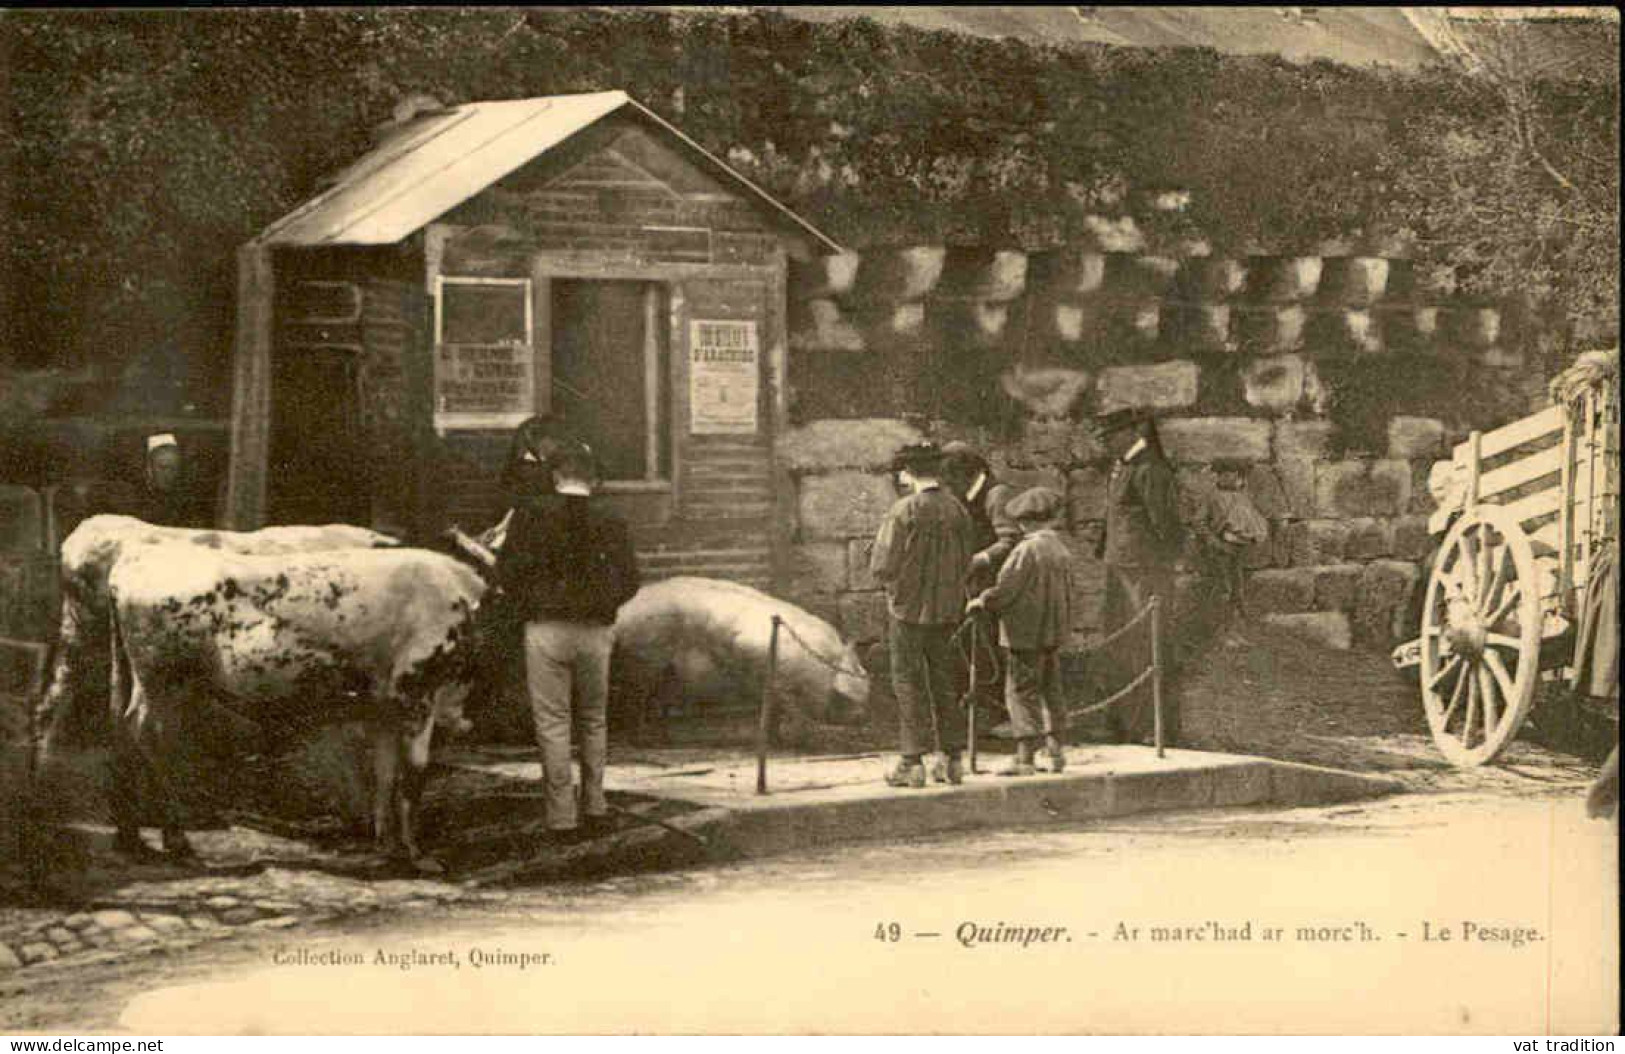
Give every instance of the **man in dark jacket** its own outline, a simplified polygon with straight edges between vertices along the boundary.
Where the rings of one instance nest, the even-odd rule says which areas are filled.
[[[1161,627],[1170,627],[1175,565],[1179,557],[1182,538],[1173,470],[1161,448],[1154,421],[1146,412],[1124,409],[1096,416],[1096,432],[1114,458],[1108,485],[1105,531],[1096,550],[1107,570],[1102,630],[1108,635],[1132,620],[1155,597],[1161,601]],[[1154,721],[1149,686],[1143,686],[1108,711],[1107,725],[1118,742],[1146,742],[1151,735]],[[1108,650],[1109,690],[1116,691],[1140,673],[1149,660],[1147,631],[1128,633]],[[1164,695],[1164,742],[1175,742],[1179,729],[1177,702]],[[1161,649],[1165,658],[1173,651],[1165,638]]]
[[[957,705],[956,673],[951,636],[964,611],[964,581],[972,553],[972,525],[966,510],[940,486],[941,451],[927,443],[902,449],[895,463],[901,477],[912,493],[896,502],[888,512],[877,534],[871,557],[871,574],[886,588],[890,618],[891,678],[899,709],[901,759],[886,780],[891,786],[923,787],[927,781],[922,756],[932,750],[933,725],[944,755],[943,776],[950,783],[962,782],[961,752],[966,744],[965,712]]]
[[[639,577],[629,533],[621,519],[591,504],[590,497],[597,475],[591,451],[579,442],[561,443],[552,460],[551,491],[520,503],[510,524],[495,578],[524,621],[527,680],[545,784],[547,825],[559,838],[577,830],[577,801],[572,788],[571,726],[578,730],[582,773],[580,807],[590,828],[608,816],[603,784],[607,750],[607,697],[612,628],[618,609],[637,592]]]

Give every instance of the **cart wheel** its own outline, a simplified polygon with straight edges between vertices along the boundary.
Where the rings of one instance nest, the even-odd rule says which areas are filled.
[[[1515,735],[1532,704],[1538,679],[1542,625],[1540,583],[1531,545],[1519,523],[1497,506],[1483,505],[1464,514],[1446,536],[1431,573],[1422,620],[1421,679],[1423,701],[1433,738],[1445,757],[1458,766],[1477,766],[1493,760]]]

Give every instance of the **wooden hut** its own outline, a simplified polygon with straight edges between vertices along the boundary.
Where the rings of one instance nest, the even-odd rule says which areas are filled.
[[[224,523],[241,530],[269,523],[352,522],[422,539],[453,523],[479,530],[501,514],[504,504],[497,480],[512,428],[532,414],[549,413],[596,448],[604,471],[604,492],[632,524],[649,574],[694,573],[770,585],[783,547],[771,450],[786,413],[786,260],[837,251],[835,243],[624,92],[471,103],[410,114],[383,129],[374,149],[241,249],[230,463]]]

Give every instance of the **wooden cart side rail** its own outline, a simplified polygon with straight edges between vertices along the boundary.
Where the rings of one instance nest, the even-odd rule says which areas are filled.
[[[1493,430],[1479,435],[1479,455],[1481,459],[1489,459],[1521,446],[1562,433],[1567,416],[1561,406],[1553,406]],[[1470,440],[1455,446],[1452,459],[1463,466],[1470,466],[1472,461],[1471,448],[1472,444]]]

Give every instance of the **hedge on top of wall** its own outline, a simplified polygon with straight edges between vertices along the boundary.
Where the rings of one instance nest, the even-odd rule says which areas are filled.
[[[0,21],[0,54],[10,73],[0,150],[0,274],[0,366],[89,365],[123,378],[141,405],[220,395],[232,328],[235,246],[321,189],[321,178],[356,159],[400,98],[423,91],[447,102],[624,88],[848,246],[937,243],[1042,248],[1097,235],[1102,218],[1137,217],[1133,235],[1151,246],[1207,244],[1216,252],[1297,252],[1340,238],[1370,244],[1409,238],[1422,256],[1465,265],[1464,291],[1492,297],[1531,290],[1572,316],[1617,286],[1617,229],[1585,230],[1568,219],[1568,190],[1490,163],[1507,123],[1500,95],[1456,74],[1408,75],[1188,49],[1052,48],[850,21],[816,25],[775,15],[634,10],[293,8],[238,11],[16,11]],[[1618,83],[1536,87],[1542,147],[1580,194],[1613,201],[1618,179],[1584,158],[1616,154]],[[1463,179],[1497,209],[1532,217],[1529,227],[1475,223],[1450,196]]]

